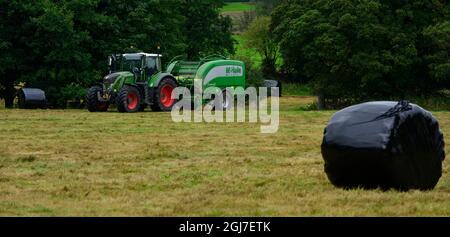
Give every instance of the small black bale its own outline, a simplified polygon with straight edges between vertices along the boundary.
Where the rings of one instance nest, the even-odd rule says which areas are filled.
[[[42,108],[42,109],[46,108],[46,98],[45,93],[43,90],[35,88],[23,88],[19,90],[17,95],[18,99],[18,107],[22,109],[31,109]]]
[[[276,80],[264,80],[264,82],[263,86],[267,88],[268,88],[267,95],[270,96],[271,96],[271,88],[278,88],[279,92],[279,95],[277,96],[281,97],[282,93],[282,85],[280,81]]]
[[[380,188],[386,190],[392,188],[405,191],[411,189],[429,190],[434,188],[442,174],[442,163],[445,158],[444,143],[443,135],[440,131],[438,121],[431,113],[414,104],[403,101],[398,102],[384,101],[364,103],[348,107],[335,113],[325,129],[321,148],[323,158],[325,162],[324,168],[329,180],[333,185],[343,188],[359,188],[371,189]]]

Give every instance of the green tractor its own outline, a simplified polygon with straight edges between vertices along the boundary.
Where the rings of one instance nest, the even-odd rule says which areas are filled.
[[[165,71],[162,70],[161,59],[161,54],[135,53],[129,54],[116,54],[108,57],[108,61],[110,73],[104,77],[101,85],[94,86],[89,89],[86,96],[87,109],[92,112],[103,112],[108,110],[110,104],[115,104],[119,112],[132,112],[143,111],[148,105],[154,111],[170,111],[177,101],[171,98],[172,91],[179,86],[187,87],[191,92],[194,90],[194,81],[201,80],[201,84],[204,88],[213,86],[219,88],[224,91],[228,88],[245,87],[245,66],[243,62],[235,60],[230,60],[218,55],[214,55],[195,61],[180,60],[176,57],[170,61]],[[230,97],[226,97],[224,101],[226,105],[230,104]]]

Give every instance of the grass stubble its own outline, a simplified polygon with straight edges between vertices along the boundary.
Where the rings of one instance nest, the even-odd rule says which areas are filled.
[[[280,128],[277,134],[260,134],[260,124],[246,123],[173,123],[169,113],[146,112],[133,114],[123,114],[113,111],[105,113],[90,113],[84,110],[10,110],[0,109],[0,216],[7,216],[446,216],[450,215],[450,183],[448,162],[444,161],[442,177],[434,190],[405,192],[373,190],[344,190],[336,188],[330,184],[323,170],[323,162],[320,151],[323,129],[334,111],[301,111],[301,107],[313,101],[312,97],[282,97],[280,101]],[[446,140],[450,142],[450,112],[433,112],[439,121]]]

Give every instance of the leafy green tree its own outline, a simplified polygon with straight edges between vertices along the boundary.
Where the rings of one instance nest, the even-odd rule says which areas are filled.
[[[36,17],[32,17],[30,22],[33,26],[34,30],[30,40],[27,44],[27,48],[34,51],[29,57],[38,65],[34,70],[30,70],[29,74],[23,80],[32,86],[37,86],[46,89],[48,100],[59,106],[64,106],[65,98],[61,95],[64,88],[69,85],[83,85],[86,79],[93,77],[90,65],[90,54],[83,46],[84,42],[89,39],[89,33],[85,31],[77,31],[74,22],[75,14],[67,5],[48,1],[42,1],[42,13]]]
[[[28,15],[33,11],[29,9],[26,9],[24,5],[17,2],[4,0],[0,0],[0,66],[0,86],[2,94],[0,97],[5,98],[5,107],[9,108],[13,108],[14,84],[15,80],[19,76],[16,71],[23,66],[23,60],[25,57],[25,50],[18,50],[17,47],[21,47],[24,43],[24,41],[14,33],[18,26],[26,29],[30,27],[25,24],[26,20],[23,16]]]
[[[256,10],[259,16],[260,15],[270,15],[275,8],[280,4],[282,0],[257,0],[256,3]]]
[[[219,15],[219,10],[223,5],[223,0],[185,0],[182,6],[182,13],[186,20],[185,21],[183,26],[187,44],[186,53],[189,59],[195,59],[202,55],[215,54],[219,54],[226,55],[234,53],[234,41],[231,34],[232,26],[232,22],[230,18]]]
[[[278,46],[273,37],[270,27],[271,19],[267,16],[262,16],[256,18],[250,25],[247,30],[243,34],[245,47],[252,48],[258,52],[262,58],[262,71],[265,77],[270,77],[276,74],[276,64],[278,56]]]
[[[316,92],[328,101],[351,103],[362,100],[400,98],[431,92],[437,89],[437,84],[433,83],[432,77],[442,78],[445,71],[445,51],[449,49],[442,43],[445,39],[446,26],[443,22],[449,19],[449,3],[442,1],[413,0],[409,1],[359,0],[285,0],[275,11],[272,16],[272,27],[286,67],[291,68],[298,78],[305,78],[312,81]],[[426,37],[435,39],[431,45],[426,39]],[[432,67],[429,62],[433,62],[437,65]]]
[[[450,88],[450,21],[446,21],[425,28],[424,33],[425,41],[429,43],[429,48],[425,55],[425,59],[428,65],[430,71],[430,75],[436,84],[445,87]]]

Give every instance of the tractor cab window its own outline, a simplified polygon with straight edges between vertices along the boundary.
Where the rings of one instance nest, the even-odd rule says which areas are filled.
[[[142,65],[142,56],[139,54],[123,54],[122,57],[122,68],[124,71],[128,71],[132,72],[134,71],[132,70],[136,68],[141,69]]]
[[[131,72],[132,72],[134,67],[139,68],[141,67],[141,60],[128,60],[128,59],[123,61],[123,69]]]
[[[145,69],[148,76],[150,76],[157,72],[157,65],[156,58],[154,57],[150,57],[150,56],[146,58],[146,67]]]

